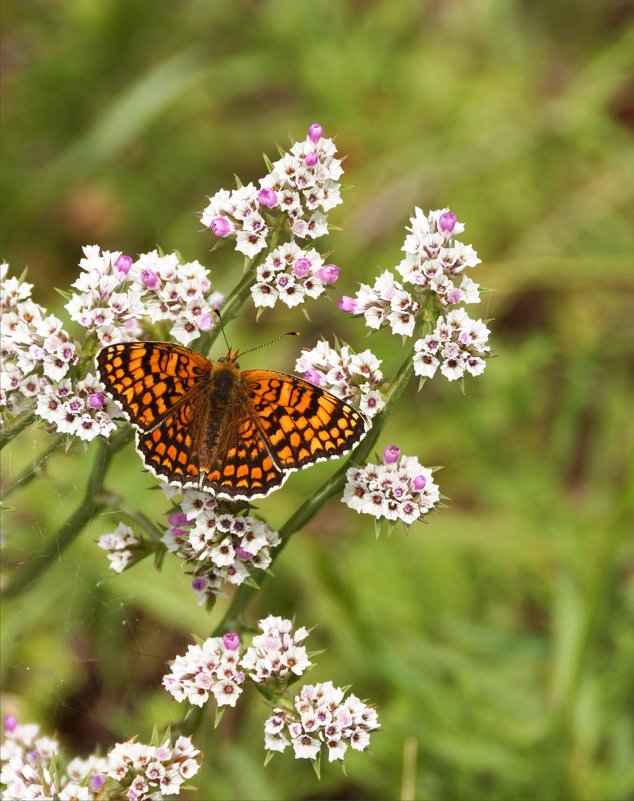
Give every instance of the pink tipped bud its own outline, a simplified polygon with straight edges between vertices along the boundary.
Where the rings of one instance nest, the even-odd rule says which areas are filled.
[[[399,459],[401,455],[401,451],[399,447],[395,445],[389,445],[384,451],[384,459],[386,464],[392,464],[396,463]]]
[[[92,408],[99,409],[103,407],[105,403],[105,397],[103,393],[99,392],[96,392],[89,395],[88,400],[88,405]]]
[[[456,215],[450,212],[446,212],[439,216],[438,224],[439,230],[447,233],[451,233],[453,231],[457,221]]]
[[[206,585],[206,581],[204,577],[198,577],[194,578],[191,583],[191,586],[194,591],[202,591]]]
[[[303,258],[298,258],[294,263],[293,271],[296,276],[300,278],[305,277],[310,272],[311,264],[310,260]]]
[[[356,310],[357,304],[356,300],[349,296],[342,296],[338,303],[338,308],[343,311],[348,312],[353,312]]]
[[[317,144],[321,138],[323,133],[323,127],[318,123],[313,123],[308,130],[308,138],[313,144]]]
[[[17,729],[18,723],[16,717],[12,715],[8,715],[4,717],[3,722],[4,730],[9,733],[13,733]]]
[[[244,682],[245,678],[245,674],[244,673],[240,671],[235,675],[235,679],[236,683],[240,684]]]
[[[131,268],[132,262],[132,258],[125,254],[121,254],[117,259],[114,265],[117,270],[122,273],[127,274]]]
[[[316,371],[312,370],[306,371],[304,376],[306,380],[313,384],[317,386],[321,386],[322,378],[320,373]]]
[[[190,522],[185,512],[179,512],[168,515],[168,521],[171,526],[178,526],[183,525],[191,523]]]
[[[463,302],[465,297],[465,293],[461,289],[457,288],[453,288],[446,293],[445,299],[448,304],[457,304]]]
[[[172,529],[172,535],[177,539],[187,536],[188,532],[184,529],[176,527]]]
[[[157,274],[153,271],[148,269],[143,269],[141,272],[141,280],[144,285],[149,288],[155,288],[158,282],[158,278]]]
[[[234,633],[227,633],[223,635],[223,645],[227,650],[234,651],[238,649],[240,645],[240,639],[238,634]]]
[[[425,488],[427,481],[426,477],[422,475],[418,475],[420,476],[415,477],[412,483],[414,489],[419,491]]]
[[[340,269],[336,264],[326,264],[317,271],[316,275],[323,283],[334,283],[339,279]]]
[[[218,216],[213,218],[209,227],[214,234],[219,237],[227,237],[231,232],[231,223],[226,217]]]
[[[246,561],[252,558],[253,554],[244,549],[239,545],[236,549],[236,553],[238,557],[244,561]]]
[[[102,773],[96,773],[90,778],[89,784],[90,788],[95,792],[97,792],[102,789],[106,781],[106,776]]]
[[[310,168],[315,166],[319,160],[319,154],[313,151],[307,154],[304,160],[305,165]]]
[[[213,322],[211,314],[206,313],[200,316],[198,320],[198,326],[199,330],[204,331],[208,331],[212,326]]]
[[[277,206],[279,202],[275,191],[269,188],[263,188],[259,190],[257,197],[260,205],[270,208]]]

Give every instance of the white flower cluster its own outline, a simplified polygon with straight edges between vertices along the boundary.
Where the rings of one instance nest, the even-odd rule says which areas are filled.
[[[472,320],[462,308],[450,311],[445,317],[439,318],[432,333],[416,341],[415,346],[414,367],[415,375],[432,378],[439,367],[442,374],[450,381],[460,379],[467,372],[474,376],[480,375],[486,367],[485,359],[490,350],[487,343],[490,332],[482,320]]]
[[[340,179],[343,173],[341,161],[336,156],[336,148],[332,139],[321,137],[321,126],[313,125],[304,141],[295,143],[289,152],[273,163],[271,172],[260,183],[262,188],[275,192],[280,208],[290,218],[292,234],[296,237],[316,239],[328,233],[326,213],[342,202],[340,195]]]
[[[216,324],[211,309],[222,304],[223,296],[216,292],[212,292],[207,270],[197,261],[182,263],[176,253],[162,255],[155,251],[140,255],[136,261],[123,253],[104,251],[95,245],[83,247],[84,257],[80,260],[81,276],[71,285],[77,290],[66,305],[70,317],[89,332],[94,332],[103,345],[137,339],[143,334],[143,317],[153,324],[164,319],[172,323],[169,333],[175,340],[186,345]]]
[[[161,746],[152,746],[134,742],[119,743],[109,752],[108,759],[109,765],[108,776],[118,781],[128,791],[124,797],[132,801],[142,801],[167,795],[178,795],[182,784],[198,773],[200,766],[199,761],[200,751],[194,748],[189,737],[179,736],[172,748],[170,741],[166,740]]]
[[[215,499],[209,494],[187,489],[183,494],[181,506],[182,511],[168,517],[171,526],[162,539],[168,550],[186,561],[193,569],[195,576],[192,581],[192,587],[202,605],[209,596],[218,594],[225,582],[236,585],[242,584],[255,569],[266,569],[272,561],[270,551],[280,543],[279,534],[257,518],[246,515],[221,514],[217,511]]]
[[[295,370],[300,373],[311,383],[328,390],[341,399],[356,406],[362,413],[371,418],[381,410],[385,404],[380,388],[384,381],[380,368],[381,362],[369,349],[355,354],[347,344],[337,349],[331,347],[325,340],[320,340],[312,350],[304,349],[295,365]]]
[[[257,282],[250,288],[255,306],[261,308],[274,307],[278,300],[291,307],[301,304],[307,298],[318,298],[325,290],[327,285],[336,281],[339,275],[339,269],[333,264],[325,265],[323,259],[315,249],[303,250],[293,241],[280,246],[273,250],[257,268]]]
[[[59,744],[57,740],[39,735],[39,726],[35,724],[19,724],[14,716],[5,716],[4,721],[4,735],[0,748],[0,796],[7,801],[22,801],[26,799],[60,799],[64,801],[93,801],[105,784],[109,763],[108,758],[92,755],[84,759],[76,758],[70,761],[62,774],[59,770]]]
[[[448,305],[479,302],[479,286],[467,276],[463,276],[459,287],[455,282],[466,268],[474,267],[481,262],[473,247],[454,240],[454,235],[464,232],[464,224],[457,222],[456,216],[447,209],[433,210],[426,216],[420,208],[416,208],[414,216],[410,218],[411,226],[407,229],[411,233],[406,237],[402,250],[407,254],[397,268],[405,282],[424,289],[428,289],[437,295],[443,304]]]
[[[89,441],[100,435],[108,437],[116,428],[113,418],[121,415],[120,411],[105,394],[103,385],[94,374],[88,373],[85,377],[74,384],[67,378],[55,383],[46,383],[37,399],[36,412],[38,416],[52,424],[57,432],[75,435],[82,440]]]
[[[292,621],[273,616],[258,621],[258,627],[262,633],[254,637],[241,662],[242,667],[249,672],[249,676],[257,683],[262,684],[274,678],[284,681],[291,675],[301,676],[312,664],[302,643],[310,633],[305,627],[298,628],[293,634]]]
[[[368,464],[363,467],[354,467],[349,469],[346,474],[347,481],[341,501],[357,512],[372,515],[378,519],[386,519],[390,521],[401,520],[406,526],[411,524],[429,512],[439,500],[439,487],[433,480],[431,470],[422,466],[416,457],[401,456],[400,451],[392,446],[397,451],[396,460],[380,465]]]
[[[185,655],[177,656],[171,666],[171,671],[163,677],[163,687],[179,702],[187,701],[195,706],[204,706],[212,693],[218,706],[229,706],[234,707],[242,691],[241,685],[246,677],[240,669],[239,637],[234,634],[225,634],[224,637],[209,638],[201,645],[190,645]]]
[[[341,161],[335,156],[336,148],[331,138],[323,138],[321,125],[315,124],[310,127],[306,140],[293,144],[291,150],[270,166],[271,172],[260,181],[260,190],[252,183],[232,191],[220,189],[209,201],[201,216],[201,222],[220,238],[233,237],[237,251],[252,259],[266,247],[270,228],[264,215],[266,211],[279,210],[288,217],[292,236],[300,239],[321,237],[328,232],[326,213],[341,202],[339,179],[343,172]]]
[[[368,326],[373,329],[378,329],[387,325],[395,335],[410,336],[415,332],[416,316],[420,310],[420,305],[408,291],[396,280],[391,272],[385,271],[376,280],[373,286],[366,284],[361,284],[355,298],[342,298],[339,305],[344,311],[350,311],[356,315],[363,315]]]
[[[8,265],[4,262],[0,267],[0,306],[1,314],[0,331],[1,353],[0,376],[0,404],[13,416],[34,408],[41,390],[52,382],[60,381],[77,361],[76,345],[63,329],[61,320],[52,315],[47,315],[46,310],[31,299],[32,285],[14,277],[8,278]]]
[[[102,535],[98,541],[98,546],[107,552],[107,557],[110,562],[111,569],[116,573],[120,573],[134,561],[134,549],[142,545],[141,541],[135,537],[132,529],[124,523],[120,523],[114,531],[110,533]]]
[[[269,751],[283,751],[292,744],[296,759],[317,759],[323,744],[327,747],[329,761],[343,759],[348,747],[361,751],[367,750],[370,740],[370,733],[380,728],[376,710],[352,694],[345,697],[344,690],[334,686],[331,681],[314,685],[304,685],[294,700],[296,715],[282,708],[276,708],[265,724],[265,748]]]

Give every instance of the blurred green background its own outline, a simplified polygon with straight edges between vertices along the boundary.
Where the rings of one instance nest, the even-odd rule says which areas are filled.
[[[3,2],[2,254],[18,273],[27,265],[37,301],[59,309],[53,286],[68,287],[86,242],[135,254],[159,245],[210,266],[216,287],[227,292],[239,278],[241,263],[228,247],[215,254],[195,215],[218,188],[263,174],[262,156],[319,120],[347,156],[344,201],[330,219],[343,229],[322,242],[343,270],[338,289],[352,295],[357,282],[396,264],[411,208],[452,207],[484,263],[472,277],[496,291],[483,302],[482,316],[491,317],[496,358],[464,395],[440,378],[407,396],[379,444],[398,443],[426,464],[446,466],[438,478],[451,506],[424,526],[375,540],[372,522],[334,502],[289,544],[249,615],[295,614],[299,623],[317,626],[312,645],[327,648],[308,680],[333,680],[378,703],[383,731],[373,736],[372,755],[350,754],[347,775],[330,765],[318,784],[309,765],[285,755],[262,768],[264,706],[253,692],[213,732],[209,715],[196,738],[206,757],[190,799],[625,799],[634,796],[634,555],[632,517],[634,230],[634,7],[624,1],[414,0],[236,0]],[[148,563],[114,577],[94,540],[117,521],[101,517],[26,593],[3,604],[3,708],[58,732],[68,747],[83,753],[179,717],[180,709],[159,687],[165,661],[184,651],[192,632],[204,637],[227,604],[221,601],[211,617],[197,606],[176,560],[168,558],[160,575]],[[82,449],[53,458],[44,477],[15,495],[3,522],[6,566],[28,564],[79,500],[86,464]],[[287,340],[257,355],[261,365],[290,370],[300,349],[333,330],[358,348],[373,347],[391,372],[403,356],[387,333],[365,339],[362,325],[318,301],[307,324],[298,310],[275,309],[257,324],[250,304],[228,330],[233,343],[243,347],[299,325],[302,343]],[[117,456],[107,484],[158,518],[165,505],[131,449]],[[279,525],[334,468],[319,464],[260,505],[272,525]],[[28,429],[7,451],[4,479],[9,482],[46,443],[46,435]]]

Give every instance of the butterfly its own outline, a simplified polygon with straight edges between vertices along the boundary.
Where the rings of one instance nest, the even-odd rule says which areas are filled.
[[[350,451],[366,433],[366,420],[357,410],[332,394],[296,376],[269,370],[239,370],[238,352],[229,348],[226,356],[214,362],[187,347],[161,342],[132,342],[108,345],[97,354],[96,365],[107,393],[122,409],[126,417],[136,429],[137,450],[151,473],[173,485],[213,491],[217,497],[238,500],[262,498],[281,486],[292,472],[321,461],[341,456]]]

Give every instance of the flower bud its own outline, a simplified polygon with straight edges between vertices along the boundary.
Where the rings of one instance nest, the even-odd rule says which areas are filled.
[[[204,577],[200,576],[194,578],[191,583],[192,589],[196,591],[202,591],[206,585],[206,581]]]
[[[89,395],[88,400],[88,404],[91,408],[98,409],[103,408],[105,401],[105,397],[103,393],[99,392],[96,392]]]
[[[226,217],[218,216],[213,218],[209,227],[214,234],[219,237],[227,237],[231,232],[231,223]]]
[[[250,560],[253,556],[252,553],[244,549],[239,545],[236,549],[236,553],[238,557],[244,561]]]
[[[90,788],[93,792],[97,792],[102,789],[106,781],[106,775],[102,773],[95,773],[90,779],[89,784]]]
[[[303,258],[298,258],[294,263],[293,271],[296,276],[300,278],[304,277],[310,272],[311,264],[310,260]]]
[[[157,274],[153,271],[148,269],[143,269],[141,272],[141,280],[144,285],[149,288],[155,288],[158,282],[158,278]]]
[[[401,451],[399,447],[395,445],[390,445],[385,448],[384,453],[384,459],[386,464],[392,464],[396,463],[399,459],[401,455]]]
[[[427,481],[426,477],[422,475],[418,475],[420,476],[415,477],[412,483],[413,488],[419,491],[425,488]]]
[[[313,123],[308,130],[308,138],[313,144],[317,144],[321,138],[323,133],[323,127],[318,123]]]
[[[439,230],[443,232],[450,233],[453,231],[457,221],[456,215],[450,212],[446,212],[441,214],[438,220],[438,226]]]
[[[348,312],[354,312],[357,306],[357,303],[355,299],[349,296],[344,295],[340,299],[338,303],[338,308],[343,311]]]
[[[234,651],[238,649],[240,645],[240,639],[238,634],[234,633],[227,633],[223,635],[223,645],[227,650]]]
[[[340,272],[340,268],[334,264],[326,264],[317,271],[316,275],[323,283],[335,283],[338,279]]]
[[[198,320],[198,326],[199,330],[204,331],[208,331],[212,326],[212,315],[207,313],[200,316]]]
[[[263,188],[259,190],[257,197],[260,205],[270,208],[272,208],[278,205],[278,199],[275,191],[269,188]]]
[[[317,164],[319,160],[319,154],[313,151],[308,153],[304,159],[304,162],[307,167],[313,167]]]
[[[312,370],[307,370],[304,375],[305,379],[311,383],[317,386],[321,386],[321,382],[322,380],[321,375],[319,372]]]
[[[131,268],[132,262],[132,258],[125,254],[121,254],[116,260],[114,265],[117,270],[122,273],[127,274]]]
[[[168,515],[167,519],[171,526],[176,526],[187,525],[191,522],[188,518],[186,512],[179,512]]]
[[[17,729],[18,723],[16,717],[12,715],[8,715],[4,717],[3,722],[4,730],[9,733],[13,733]]]

